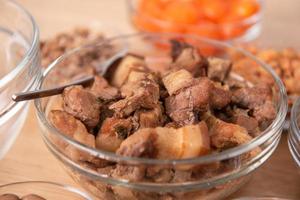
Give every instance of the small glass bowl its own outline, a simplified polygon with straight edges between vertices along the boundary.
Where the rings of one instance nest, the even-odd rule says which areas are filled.
[[[300,131],[299,126],[300,120],[299,116],[300,112],[300,98],[298,98],[294,103],[292,107],[290,121],[290,126],[288,139],[288,143],[290,151],[295,161],[299,167],[299,173],[300,171]]]
[[[147,32],[168,33],[193,34],[200,36],[222,41],[229,42],[239,42],[239,43],[251,41],[258,37],[261,31],[261,23],[263,8],[263,0],[255,0],[259,6],[259,10],[254,14],[247,18],[238,21],[222,23],[222,24],[207,23],[199,24],[180,24],[156,18],[145,14],[139,11],[138,8],[141,0],[127,0],[128,10],[130,19],[133,24],[138,30]]]
[[[240,197],[242,198],[237,198],[231,200],[289,200],[291,199],[276,197]]]
[[[40,181],[27,181],[25,182],[18,182],[2,185],[0,187],[0,195],[7,194],[14,194],[20,197],[20,198],[27,195],[32,194],[34,194],[42,197],[46,199],[53,200],[92,200],[92,199],[89,195],[82,191],[76,188],[70,186],[52,182]]]
[[[270,157],[277,146],[280,138],[287,111],[287,98],[283,84],[273,70],[250,54],[244,50],[236,48],[228,44],[200,37],[174,34],[158,34],[142,33],[130,35],[121,36],[107,40],[104,44],[97,44],[85,46],[76,49],[63,55],[51,64],[45,72],[40,82],[39,89],[53,88],[61,84],[52,82],[52,75],[60,66],[64,66],[69,59],[74,59],[79,55],[92,50],[97,51],[101,49],[103,45],[109,44],[115,46],[126,43],[126,49],[120,48],[114,48],[115,52],[112,58],[121,57],[125,52],[135,53],[139,55],[150,56],[153,58],[160,58],[169,54],[170,46],[169,40],[172,38],[179,38],[196,46],[200,49],[211,47],[218,49],[218,57],[228,57],[228,51],[238,51],[249,57],[253,60],[253,67],[258,67],[269,74],[274,82],[274,100],[277,110],[277,115],[271,125],[258,136],[249,143],[217,153],[195,158],[176,160],[163,160],[120,156],[113,153],[88,147],[63,134],[53,127],[47,118],[48,113],[57,102],[55,97],[36,99],[35,103],[43,140],[48,148],[63,165],[69,174],[82,186],[99,198],[107,200],[126,199],[131,199],[135,200],[140,199],[160,199],[169,198],[173,200],[184,199],[190,200],[203,198],[208,200],[215,199],[221,199],[231,194],[237,190],[248,181],[252,173]],[[67,145],[69,149],[72,149],[81,155],[89,156],[93,156],[93,161],[102,163],[107,161],[113,165],[117,163],[129,168],[130,169],[171,169],[169,170],[185,169],[192,167],[203,170],[195,180],[191,181],[186,181],[178,180],[174,182],[170,182],[163,180],[154,182],[146,179],[136,181],[130,178],[125,178],[113,177],[110,173],[110,168],[104,168],[98,165],[87,162],[82,162],[72,158],[68,152],[64,150]],[[104,63],[97,63],[96,66],[106,68]],[[220,170],[219,165],[226,166]]]
[[[26,117],[28,109],[28,102],[24,102],[16,103],[12,101],[12,95],[16,93],[28,91],[36,87],[37,81],[40,75],[39,36],[38,28],[33,18],[25,9],[15,2],[10,0],[5,1],[0,1],[0,61],[1,65],[0,74],[0,159],[3,157],[13,143],[21,129]]]

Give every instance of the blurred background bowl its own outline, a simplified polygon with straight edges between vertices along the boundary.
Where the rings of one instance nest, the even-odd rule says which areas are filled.
[[[260,34],[261,28],[261,23],[263,8],[263,0],[230,0],[226,1],[220,0],[192,0],[188,1],[176,0],[171,1],[153,0],[127,0],[129,17],[133,25],[140,31],[165,33],[167,32],[187,34],[193,34],[213,39],[229,42],[233,41],[241,43],[253,40]]]
[[[28,102],[14,103],[10,97],[15,93],[28,91],[34,88],[40,73],[39,40],[39,33],[38,28],[34,19],[23,7],[11,0],[7,0],[5,1],[0,1],[0,61],[1,65],[0,74],[0,159],[4,156],[11,146],[16,138],[22,127],[28,111]]]

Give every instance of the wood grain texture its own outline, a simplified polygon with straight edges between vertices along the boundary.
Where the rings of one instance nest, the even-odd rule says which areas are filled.
[[[126,1],[122,0],[88,0],[84,1],[80,0],[19,0],[33,15],[36,19],[40,29],[42,39],[50,37],[57,33],[78,25],[87,25],[95,23],[101,23],[108,26],[113,26],[125,33],[134,32],[127,17],[126,6]],[[79,187],[64,171],[57,160],[50,153],[46,148],[40,136],[40,132],[34,112],[33,106],[31,106],[27,121],[20,135],[12,148],[3,160],[0,161],[0,184],[8,183],[17,181],[34,180],[45,180],[63,183],[73,185]],[[276,196],[294,199],[300,199],[300,173],[293,161],[287,147],[286,134],[283,134],[282,140],[277,149],[270,159],[260,168],[256,172],[248,184],[230,198],[245,196]],[[266,2],[265,9],[266,7],[263,30],[259,42],[267,45],[279,47],[286,45],[293,46],[298,48],[300,44],[300,30],[299,26],[300,12],[300,0],[270,0]]]

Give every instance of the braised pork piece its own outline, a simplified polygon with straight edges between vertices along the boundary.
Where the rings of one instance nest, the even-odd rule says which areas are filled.
[[[172,41],[171,63],[157,71],[147,65],[147,58],[131,54],[125,55],[114,70],[109,72],[109,77],[95,76],[95,82],[89,87],[73,86],[66,88],[62,95],[62,108],[52,109],[47,117],[54,127],[64,134],[89,147],[107,151],[123,156],[158,159],[177,159],[194,158],[209,154],[213,154],[247,143],[262,132],[274,119],[277,111],[272,100],[272,89],[270,85],[250,85],[241,80],[232,80],[229,76],[233,63],[229,60],[213,57],[207,58],[201,55],[197,49],[188,44]],[[212,163],[206,166],[202,165],[186,165],[175,167],[161,167],[130,165],[103,160],[76,149],[72,146],[59,141],[55,138],[54,141],[65,153],[71,159],[86,167],[92,168],[102,174],[115,178],[121,178],[130,181],[141,181],[163,183],[170,183],[192,181],[213,176],[213,175],[229,169],[236,162],[230,161]],[[138,199],[145,194],[120,187],[90,182],[88,186],[97,188],[104,193],[111,193],[118,199]],[[242,160],[257,155],[261,149],[256,149],[243,156]],[[167,193],[164,198],[171,199],[181,199]],[[115,198],[106,196],[107,199]],[[154,199],[159,199],[155,195]]]

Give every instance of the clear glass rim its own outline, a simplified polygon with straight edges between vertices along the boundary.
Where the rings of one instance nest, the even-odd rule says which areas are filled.
[[[0,189],[1,189],[13,186],[26,185],[38,185],[36,184],[42,185],[46,185],[44,186],[50,185],[61,189],[78,195],[83,198],[87,199],[88,200],[92,200],[92,198],[86,193],[81,190],[78,189],[72,186],[67,185],[53,182],[47,181],[23,181],[21,182],[17,182],[0,185]]]
[[[85,168],[68,157],[56,146],[51,141],[47,139],[45,135],[42,136],[48,150],[60,161],[66,166],[70,167],[73,173],[75,171],[79,174],[92,179],[101,181],[105,183],[116,185],[121,185],[125,187],[130,188],[141,190],[145,190],[155,192],[164,192],[185,191],[189,191],[197,189],[206,189],[214,187],[220,185],[228,183],[229,181],[238,179],[244,177],[248,175],[262,164],[270,157],[276,148],[280,140],[280,134],[276,134],[274,138],[269,146],[265,149],[256,157],[252,160],[241,166],[229,173],[222,174],[220,175],[188,182],[170,183],[141,182],[131,182],[126,179],[111,177],[106,174],[101,174],[91,169]]]
[[[297,99],[294,103],[291,110],[291,117],[290,121],[293,134],[298,135],[299,135],[300,132],[299,127],[297,121],[297,115],[299,111],[300,103],[300,98],[297,98]]]
[[[222,26],[230,25],[231,26],[250,25],[261,20],[264,7],[264,0],[254,0],[259,4],[260,8],[258,12],[242,20],[231,22],[223,23]],[[140,14],[147,18],[149,20],[157,24],[164,25],[169,25],[173,23],[159,19],[146,15],[142,13],[139,13]],[[209,27],[212,28],[216,28],[220,26],[221,25],[215,24],[210,24],[209,26],[205,25],[197,24],[199,25],[184,24],[180,24],[184,26],[195,27],[201,27],[205,28]],[[127,0],[127,4],[129,12],[138,13],[138,11],[136,9],[133,0]],[[238,41],[245,36],[241,35],[230,39],[227,41]]]
[[[26,65],[32,58],[38,49],[39,45],[39,30],[37,25],[36,22],[33,17],[25,8],[15,1],[13,0],[8,0],[3,2],[11,4],[13,5],[23,13],[28,18],[31,23],[32,27],[33,37],[29,48],[22,59],[14,69],[12,70],[1,79],[0,80],[0,89],[6,86],[10,82],[21,72]]]
[[[58,130],[48,121],[41,104],[41,99],[35,99],[35,106],[37,110],[37,114],[40,121],[49,131],[66,142],[87,153],[104,159],[125,162],[135,162],[141,164],[168,165],[191,164],[199,164],[213,162],[231,158],[242,154],[249,151],[263,143],[279,131],[280,131],[285,120],[288,108],[287,103],[287,98],[285,88],[282,82],[273,69],[250,53],[238,47],[234,47],[230,44],[193,35],[188,35],[168,33],[135,33],[115,37],[108,39],[102,43],[90,45],[86,45],[72,50],[61,56],[51,63],[44,72],[38,87],[40,90],[47,75],[56,65],[69,56],[75,54],[85,48],[101,46],[101,45],[119,40],[125,40],[132,37],[139,37],[144,36],[161,38],[161,36],[190,38],[215,45],[234,49],[248,57],[249,57],[265,69],[273,77],[275,84],[280,89],[278,90],[279,96],[279,107],[277,115],[272,124],[257,137],[252,139],[251,141],[242,145],[229,149],[223,151],[217,154],[211,154],[195,158],[183,159],[163,160],[147,158],[129,157],[118,155],[114,153],[89,147],[80,143],[72,138],[62,133]],[[45,134],[43,130],[41,134]]]
[[[253,197],[247,196],[248,197],[243,197],[231,199],[234,200],[293,200],[288,198],[274,197],[267,197],[269,196],[263,197],[259,197],[251,196]]]
[[[297,150],[300,149],[300,131],[298,123],[298,119],[300,103],[300,96],[294,103],[291,110],[290,125],[288,140],[288,146],[293,158],[298,166],[300,167],[300,152]]]

